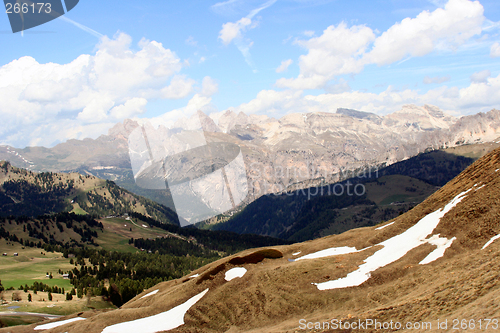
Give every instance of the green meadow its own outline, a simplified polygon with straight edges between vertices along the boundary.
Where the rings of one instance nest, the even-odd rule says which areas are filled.
[[[67,290],[72,288],[69,279],[63,279],[62,275],[58,274],[59,268],[63,271],[68,271],[74,268],[74,265],[70,264],[70,259],[63,257],[62,253],[54,253],[46,252],[42,249],[25,247],[18,243],[8,242],[4,239],[0,239],[0,253],[8,256],[0,256],[0,279],[5,289],[12,287],[18,289],[19,286],[27,284],[30,286],[36,281],[42,282],[48,285],[61,287]],[[46,277],[47,272],[52,273],[53,278]],[[13,255],[18,252],[18,256]]]

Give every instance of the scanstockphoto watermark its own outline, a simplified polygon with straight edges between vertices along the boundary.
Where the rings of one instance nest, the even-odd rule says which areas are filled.
[[[283,168],[279,166],[271,167],[257,163],[246,164],[240,145],[229,142],[213,142],[213,137],[204,129],[199,113],[171,125],[159,119],[144,121],[129,134],[128,141],[129,155],[136,185],[145,189],[165,191],[171,198],[181,226],[197,223],[234,209],[245,200],[249,193],[249,188],[253,189],[252,196],[257,197],[271,193],[286,193],[291,196],[290,187],[285,187],[285,182],[304,189],[297,190],[297,195],[306,195],[308,199],[319,195],[352,196],[363,196],[366,192],[365,187],[359,180],[363,178],[371,178],[378,175],[378,170],[340,171],[310,164],[302,168]],[[352,179],[339,183],[330,182],[335,176],[346,180],[348,176]],[[249,185],[248,180],[257,182]],[[351,182],[354,176],[357,180]],[[316,182],[322,177],[323,181]]]
[[[328,321],[310,321],[303,319],[299,319],[299,329],[302,330],[323,329],[321,330],[329,329],[338,330],[336,329],[347,330],[368,330],[372,329],[381,330],[390,330],[394,331],[401,330],[448,330],[446,329],[461,330],[498,331],[500,328],[498,319],[485,318],[481,319],[447,319],[432,321],[409,321],[403,322],[390,320],[388,321],[383,321],[375,319],[342,320],[336,319],[332,319]]]
[[[299,329],[302,330],[321,329],[346,330],[367,330],[371,329],[384,330],[397,330],[406,329],[410,330],[413,329],[428,330],[432,329],[432,322],[407,322],[403,323],[398,321],[380,321],[376,319],[341,320],[337,319],[332,319],[328,321],[308,321],[305,319],[299,319]]]
[[[53,20],[63,15],[73,9],[78,4],[79,0],[39,0],[35,1],[27,0],[4,0],[5,8],[5,12],[9,19],[11,27],[13,33],[22,32],[29,29],[43,24]]]
[[[160,120],[146,121],[131,132],[128,139],[129,155],[136,185],[146,189],[168,191],[174,204],[181,226],[197,223],[233,209],[245,199],[248,193],[247,176],[242,152],[240,147],[234,143],[224,142],[212,142],[207,139],[206,134],[198,115],[196,114],[187,120],[170,126]]]
[[[267,194],[270,195],[279,195],[283,194],[289,196],[295,196],[301,195],[307,197],[308,200],[315,197],[320,196],[345,196],[343,195],[352,196],[363,196],[366,192],[366,188],[364,184],[360,183],[354,183],[348,180],[341,183],[329,184],[321,186],[315,187],[309,187],[305,189],[298,189],[291,191],[284,191]]]
[[[284,194],[289,196],[300,195],[305,196],[309,199],[313,197],[327,195],[341,196],[345,195],[350,196],[363,196],[366,192],[366,188],[362,181],[378,178],[378,168],[370,167],[365,167],[352,170],[329,168],[313,164],[309,164],[303,167],[293,167],[271,166],[256,162],[250,164],[247,170],[247,174],[251,176],[253,188],[261,192],[260,195],[280,195]],[[289,186],[282,183],[271,182],[268,180],[288,180]],[[334,182],[335,178],[337,180],[347,179],[348,180]],[[297,188],[298,184],[304,185]]]
[[[249,164],[247,171],[255,178],[280,178],[293,179],[297,182],[310,179],[321,178],[327,179],[335,177],[339,177],[340,179],[355,178],[361,179],[364,178],[378,178],[378,167],[360,166],[355,169],[340,168],[333,165],[317,164],[309,162],[302,166],[298,167],[284,167],[280,165],[270,165],[259,162],[253,162]]]

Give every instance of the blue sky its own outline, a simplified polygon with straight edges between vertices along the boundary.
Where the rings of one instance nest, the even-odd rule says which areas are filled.
[[[71,138],[97,137],[125,118],[162,118],[169,121],[201,109],[215,117],[227,109],[277,117],[294,112],[335,112],[338,106],[385,114],[398,110],[405,104],[432,104],[456,116],[477,113],[500,107],[500,6],[497,0],[471,1],[467,0],[431,1],[392,0],[376,1],[285,0],[171,1],[106,1],[80,0],[79,4],[65,16],[21,33],[12,34],[7,16],[0,16],[0,115],[5,122],[0,131],[0,143],[23,147],[29,145],[51,146]]]

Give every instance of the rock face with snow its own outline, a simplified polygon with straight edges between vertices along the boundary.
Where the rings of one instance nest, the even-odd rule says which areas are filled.
[[[215,121],[200,111],[194,117],[179,119],[170,131],[203,127],[207,142],[227,142],[240,146],[243,154],[248,178],[249,194],[245,202],[250,202],[264,194],[314,186],[337,181],[348,171],[391,164],[406,159],[426,150],[496,140],[500,137],[500,110],[457,118],[447,115],[436,107],[427,105],[421,106],[407,105],[400,110],[382,117],[371,113],[339,108],[336,113],[289,114],[277,120],[266,116],[238,114],[228,110]],[[10,160],[13,165],[39,171],[65,171],[72,170],[91,174],[116,181],[120,185],[133,184],[127,137],[140,124],[131,120],[125,120],[97,139],[72,140],[49,149],[40,147],[17,149],[10,147],[0,147],[0,159]],[[133,191],[133,187],[126,188]]]
[[[498,276],[500,268],[500,147],[480,159],[414,209],[379,227],[367,227],[306,242],[272,248],[250,250],[216,261],[193,272],[184,278],[161,283],[137,296],[120,309],[103,313],[92,312],[81,314],[86,320],[67,324],[44,332],[127,332],[138,328],[137,324],[150,322],[157,326],[156,318],[162,318],[163,323],[157,331],[171,326],[170,332],[294,332],[303,330],[320,332],[346,331],[361,323],[367,331],[376,331],[375,321],[382,325],[391,325],[398,331],[408,323],[426,323],[426,327],[416,331],[425,332],[447,331],[437,325],[446,321],[450,332],[457,318],[475,319],[474,325],[487,322],[497,327],[500,316],[500,280]],[[35,325],[9,329],[12,333],[31,332]],[[380,332],[394,331],[385,326],[381,326]],[[164,315],[176,313],[176,318]],[[339,327],[340,322],[350,325]]]

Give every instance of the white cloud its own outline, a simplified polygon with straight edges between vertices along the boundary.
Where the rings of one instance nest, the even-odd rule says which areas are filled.
[[[349,27],[344,23],[334,26],[329,26],[321,36],[295,42],[308,50],[307,54],[299,57],[300,73],[297,78],[282,78],[276,81],[276,87],[298,89],[312,89],[323,88],[329,80],[343,74],[356,74],[363,70],[364,66],[371,64],[388,65],[409,57],[420,57],[437,50],[453,50],[462,45],[472,37],[481,33],[484,20],[483,8],[479,2],[466,0],[449,0],[443,8],[438,8],[431,12],[425,10],[414,18],[407,18],[395,24],[377,37],[371,28],[361,25]],[[497,52],[495,47],[492,47],[492,56]]]
[[[258,93],[256,98],[247,103],[242,104],[236,108],[236,112],[243,112],[247,114],[254,114],[263,113],[267,114],[272,113],[286,113],[293,110],[293,112],[301,112],[300,104],[302,103],[302,91],[295,91],[287,90],[283,91],[267,90],[263,90]]]
[[[60,16],[59,18],[65,21],[74,25],[84,31],[90,34],[96,36],[94,37],[102,38],[103,36],[102,34],[84,25],[70,19],[66,16]]]
[[[412,104],[421,105],[425,104],[436,105],[451,114],[468,114],[488,111],[500,105],[500,75],[494,78],[489,78],[484,82],[472,82],[468,87],[462,88],[444,86],[421,93],[417,90],[408,89],[402,90],[397,90],[390,86],[384,91],[378,94],[374,93],[348,90],[347,82],[340,80],[338,84],[330,88],[339,88],[330,92],[319,95],[305,95],[299,90],[286,90],[282,91],[264,90],[258,93],[256,98],[235,108],[237,112],[242,111],[248,114],[254,113],[261,114],[275,113],[280,115],[298,112],[335,112],[338,107],[349,108],[382,114],[390,113],[400,109],[406,104]],[[343,84],[346,91],[342,91]]]
[[[232,14],[235,12],[234,8],[236,3],[240,2],[242,0],[227,0],[229,1],[219,2],[211,6],[211,9],[215,12],[222,15],[227,15]]]
[[[285,87],[297,89],[313,89],[321,87],[325,85],[327,81],[338,75],[360,72],[363,68],[363,64],[360,58],[363,54],[367,46],[375,39],[375,35],[371,29],[365,26],[354,26],[349,29],[345,23],[341,23],[337,26],[330,26],[325,30],[321,36],[304,41],[295,42],[308,50],[308,54],[299,57],[300,75],[295,79],[279,79],[276,84],[279,87]]]
[[[500,44],[498,41],[491,46],[490,52],[490,56],[493,57],[500,57]]]
[[[434,12],[423,11],[415,18],[406,18],[391,27],[375,40],[373,48],[366,56],[366,62],[381,65],[388,65],[409,56],[418,57],[428,54],[438,48],[456,48],[473,36],[481,33],[484,19],[483,8],[479,2],[473,2],[466,0],[451,0],[442,8],[437,8]]]
[[[82,111],[78,113],[77,120],[84,123],[95,123],[104,121],[108,118],[107,111],[111,109],[115,104],[112,99],[108,96],[104,95],[95,94],[95,97],[91,100],[88,103],[83,109]]]
[[[252,18],[257,14],[264,9],[265,9],[273,5],[277,0],[269,0],[263,4],[259,7],[252,10],[247,17]]]
[[[211,97],[203,96],[199,94],[195,94],[189,101],[187,105],[184,107],[170,111],[159,116],[151,119],[151,122],[154,123],[161,124],[167,127],[171,127],[177,122],[181,121],[189,117],[199,110],[203,111],[206,115],[217,111],[215,107],[211,103]]]
[[[457,110],[461,110],[469,113],[473,110],[485,111],[494,107],[498,109],[500,102],[500,94],[497,93],[500,91],[500,74],[496,77],[491,77],[482,82],[472,82],[469,87],[463,88],[458,91],[458,98],[455,102],[452,98],[449,102],[451,105],[455,104]]]
[[[187,78],[183,75],[177,75],[172,78],[169,86],[165,87],[161,91],[161,97],[168,99],[178,99],[183,98],[190,94],[196,81],[192,79]]]
[[[247,16],[242,18],[236,22],[228,22],[223,24],[218,37],[225,46],[234,41],[236,46],[243,55],[245,60],[250,67],[254,68],[253,62],[252,62],[249,50],[253,43],[252,41],[244,40],[243,34],[246,30],[255,28],[258,22],[252,21],[253,17],[261,11],[273,5],[278,0],[270,0],[257,8],[252,10]],[[235,2],[230,0],[222,3],[218,3],[211,7],[213,9],[220,6],[224,7]]]
[[[328,84],[325,87],[325,91],[332,94],[337,94],[351,91],[351,88],[348,83],[348,81],[342,78],[338,80],[338,83]]]
[[[59,143],[65,142],[69,139],[77,139],[81,140],[90,137],[95,138],[104,133],[111,127],[116,124],[115,122],[88,124],[84,125],[69,119],[64,119],[53,123],[46,123],[34,128],[32,133],[30,133],[29,140],[27,145],[32,146],[53,146]],[[18,132],[7,139],[12,142],[26,140],[26,133]],[[46,134],[50,132],[50,136]]]
[[[437,84],[446,82],[450,80],[451,79],[449,75],[441,77],[433,77],[425,76],[423,80],[423,83],[426,84]]]
[[[322,87],[324,87],[330,78],[327,76],[317,74],[306,76],[300,73],[297,78],[292,78],[288,79],[282,78],[277,80],[276,85],[278,87],[284,88],[284,87],[292,89],[300,90],[307,89],[316,89]]]
[[[280,65],[276,70],[277,73],[280,73],[285,71],[289,68],[288,67],[294,62],[290,59],[286,60],[283,60]]]
[[[198,43],[197,42],[194,38],[193,36],[189,36],[185,41],[186,44],[191,46],[195,46],[196,47]]]
[[[471,82],[479,83],[483,83],[487,82],[488,77],[490,77],[491,73],[489,70],[484,70],[482,71],[473,73],[470,77]]]
[[[185,97],[192,92],[195,81],[179,74],[184,65],[176,54],[156,41],[140,40],[138,50],[132,49],[130,36],[120,32],[112,38],[104,37],[100,40],[94,55],[82,55],[69,63],[63,64],[49,63],[41,64],[31,57],[22,57],[0,67],[0,116],[5,120],[0,128],[0,142],[23,146],[35,142],[48,146],[67,135],[64,139],[75,138],[86,133],[90,135],[104,128],[101,124],[108,124],[143,113],[148,99],[155,98],[177,99]],[[41,136],[39,130],[51,128]],[[36,140],[36,133],[45,139]],[[65,124],[66,128],[53,124]],[[79,132],[79,128],[85,128],[85,132]]]
[[[441,7],[440,8],[444,7],[447,2],[446,0],[430,0],[428,1],[437,7]]]
[[[219,2],[217,3],[212,6],[212,8],[223,7],[236,2],[241,1],[239,0],[227,0],[229,1]]]
[[[201,94],[202,96],[206,96],[208,97],[213,95],[218,92],[218,84],[215,80],[208,76],[207,76],[203,78],[202,85],[202,90]]]
[[[241,32],[247,27],[251,25],[252,21],[250,18],[245,17],[234,23],[230,22],[223,24],[221,31],[219,33],[219,39],[224,43],[222,44],[227,45],[236,38],[241,37]]]
[[[143,98],[134,98],[129,100],[128,100],[123,104],[115,107],[110,110],[110,116],[118,120],[124,119],[126,118],[130,118],[136,115],[141,114],[145,112],[145,107],[147,103],[147,100]]]
[[[245,61],[249,66],[253,68],[255,67],[252,60],[250,52],[250,48],[252,47],[253,43],[252,41],[245,41],[241,39],[237,39],[236,41],[235,39],[235,44],[238,49],[242,54],[245,60]]]

